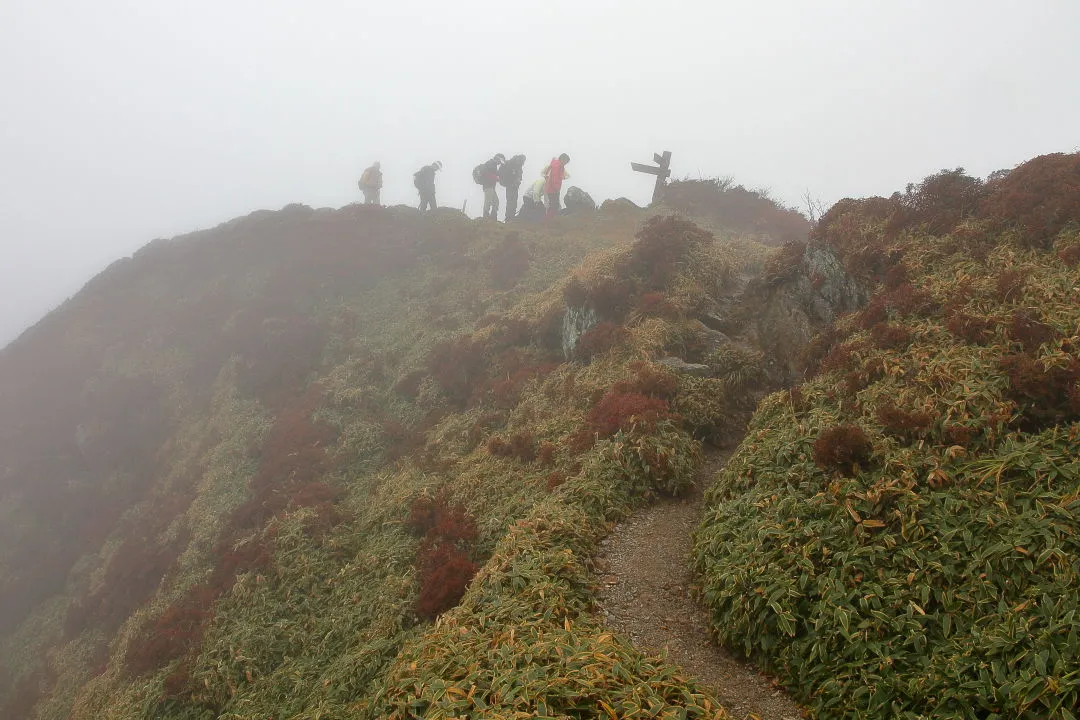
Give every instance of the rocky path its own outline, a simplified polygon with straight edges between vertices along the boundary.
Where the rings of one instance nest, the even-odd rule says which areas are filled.
[[[702,489],[722,466],[727,456],[718,453],[708,456],[699,473],[698,486],[687,498],[661,500],[640,511],[618,526],[604,542],[598,564],[603,572],[600,600],[602,611],[609,626],[629,637],[637,647],[655,652],[666,648],[671,659],[702,684],[709,688],[734,717],[767,720],[797,720],[804,715],[788,696],[750,666],[736,659],[712,641],[708,623],[708,612],[689,594],[692,578],[688,560],[691,549],[691,534],[700,520],[703,503]]]

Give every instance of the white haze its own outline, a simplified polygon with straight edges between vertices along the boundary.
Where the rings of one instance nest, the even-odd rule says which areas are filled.
[[[991,0],[873,2],[546,0],[542,2],[280,0],[5,0],[0,9],[0,346],[57,304],[101,268],[152,239],[210,226],[252,210],[298,203],[337,207],[357,200],[356,181],[365,165],[380,159],[386,175],[385,202],[414,204],[411,171],[438,158],[446,165],[439,182],[439,203],[478,211],[481,195],[468,176],[472,167],[496,152],[528,155],[527,178],[555,153],[570,153],[572,181],[599,198],[625,196],[644,204],[650,195],[651,178],[630,172],[628,164],[669,148],[676,175],[729,176],[796,206],[807,191],[820,200],[888,193],[941,168],[961,166],[980,176],[1045,152],[1077,150],[1080,112],[1080,2]]]

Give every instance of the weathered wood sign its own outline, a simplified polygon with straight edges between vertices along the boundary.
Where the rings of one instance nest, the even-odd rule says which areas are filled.
[[[652,203],[658,202],[662,189],[671,173],[670,169],[671,151],[665,151],[661,154],[654,154],[653,158],[658,166],[651,166],[639,163],[631,162],[631,166],[634,171],[655,175],[656,179],[652,199]]]

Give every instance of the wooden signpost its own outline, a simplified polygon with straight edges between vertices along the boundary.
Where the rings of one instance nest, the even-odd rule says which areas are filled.
[[[661,191],[671,173],[670,169],[671,151],[665,151],[661,154],[654,154],[653,159],[657,163],[658,167],[632,162],[631,166],[634,171],[655,175],[656,179],[652,199],[653,204],[657,203],[660,197]]]

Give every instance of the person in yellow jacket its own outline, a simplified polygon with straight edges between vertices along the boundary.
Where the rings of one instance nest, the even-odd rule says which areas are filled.
[[[376,162],[364,171],[358,183],[359,188],[364,195],[364,204],[371,205],[380,203],[380,194],[383,183],[380,162]]]

